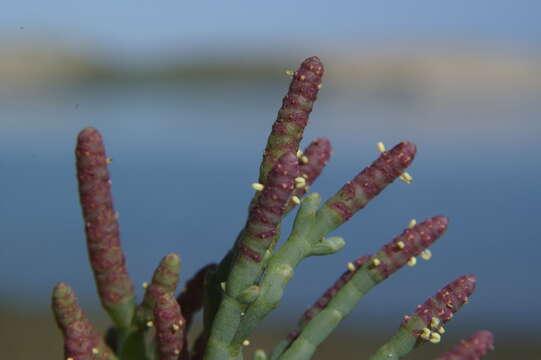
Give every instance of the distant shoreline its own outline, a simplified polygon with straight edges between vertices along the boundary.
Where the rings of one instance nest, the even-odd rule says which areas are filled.
[[[330,85],[347,89],[387,90],[392,89],[408,89],[418,94],[451,96],[467,94],[506,95],[520,91],[541,91],[541,59],[522,57],[518,55],[501,54],[467,51],[441,51],[429,48],[406,52],[367,50],[362,54],[348,55],[339,53],[324,57],[327,70],[333,74],[325,80]],[[37,87],[61,84],[84,84],[90,82],[163,82],[218,81],[241,80],[259,82],[277,78],[291,63],[291,59],[284,59],[283,63],[275,57],[257,53],[246,53],[239,55],[240,62],[231,61],[231,56],[218,56],[211,60],[203,56],[191,55],[190,59],[181,59],[157,66],[136,66],[132,64],[104,63],[80,52],[43,46],[4,49],[0,51],[0,83],[8,87]]]

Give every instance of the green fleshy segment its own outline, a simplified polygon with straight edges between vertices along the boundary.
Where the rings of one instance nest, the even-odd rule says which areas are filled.
[[[276,345],[272,351],[270,358],[270,360],[277,360],[289,346],[291,343],[291,341],[287,340],[283,340],[277,345]]]
[[[324,238],[320,241],[314,244],[312,248],[310,255],[315,256],[330,255],[336,253],[344,247],[346,243],[344,239],[340,237],[331,237],[329,238]]]
[[[238,297],[239,302],[246,305],[251,303],[255,301],[259,295],[260,293],[260,287],[256,285],[252,285],[240,293]]]
[[[283,295],[284,290],[293,275],[293,269],[305,258],[311,255],[314,247],[324,235],[324,231],[321,231],[315,222],[317,210],[321,201],[319,194],[313,193],[304,199],[295,219],[293,229],[290,236],[284,244],[269,261],[266,271],[259,285],[261,289],[261,293],[257,300],[249,306],[242,319],[241,325],[237,332],[233,341],[233,347],[237,349],[242,342],[253,330],[258,323],[271,311],[277,307]]]
[[[77,298],[69,285],[63,283],[59,283],[53,288],[52,302],[53,312],[58,326],[62,329],[64,329],[71,324],[82,319],[84,315],[77,301]]]
[[[267,356],[264,350],[259,349],[254,352],[253,360],[267,360]]]
[[[325,309],[321,310],[317,315],[308,322],[302,330],[297,338],[279,359],[309,359],[313,354],[317,347],[336,327],[344,317],[348,315],[367,292],[377,284],[377,281],[371,276],[370,271],[362,271],[367,267],[363,267],[341,288],[329,302]]]
[[[413,349],[421,343],[418,336],[413,335],[414,331],[420,331],[427,326],[420,317],[413,316],[405,327],[401,327],[399,331],[394,335],[368,359],[371,360],[387,360],[389,359],[394,360],[399,359],[411,352]]]
[[[171,294],[175,292],[178,284],[179,279],[180,267],[180,259],[178,255],[174,253],[171,253],[164,257],[155,272],[152,281],[153,284],[161,286],[166,292]]]
[[[148,340],[148,335],[145,335],[145,331],[140,329],[131,332],[126,338],[120,351],[120,359],[141,360],[157,360],[157,354],[155,348],[152,350],[147,346]]]
[[[121,302],[115,304],[111,304],[104,306],[111,319],[120,329],[125,330],[129,329],[131,326],[134,318],[135,308],[136,308],[135,301],[135,297],[130,297],[125,299]]]
[[[178,284],[180,271],[180,259],[177,254],[171,253],[164,257],[156,269],[151,282],[147,287],[142,303],[137,309],[136,319],[137,325],[141,328],[145,328],[148,321],[152,321],[154,318],[153,311],[158,297],[166,293],[173,295]]]

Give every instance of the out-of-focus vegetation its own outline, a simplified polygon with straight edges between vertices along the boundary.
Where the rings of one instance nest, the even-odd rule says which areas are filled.
[[[441,49],[429,47],[399,51],[376,49],[367,49],[363,52],[320,51],[333,76],[327,83],[343,87],[373,90],[398,91],[404,88],[413,89],[420,95],[463,96],[518,96],[525,91],[541,91],[541,59],[533,57],[523,57],[516,54],[467,49]],[[179,54],[178,60],[144,66],[135,66],[131,63],[109,62],[85,52],[41,44],[34,46],[4,47],[0,52],[0,83],[5,87],[14,87],[102,81],[129,82],[168,82],[239,80],[259,82],[274,78],[291,59],[270,54],[241,53],[235,61],[226,56],[220,58],[202,54]]]
[[[40,313],[28,313],[13,311],[1,311],[0,316],[0,335],[2,339],[3,358],[15,360],[24,359],[57,360],[62,358],[62,340],[61,335],[55,325],[52,314]],[[380,345],[387,339],[388,335],[382,332],[376,333],[366,328],[352,330],[342,329],[329,338],[318,350],[314,360],[333,359],[361,359],[366,358]],[[496,331],[496,351],[492,352],[487,356],[487,360],[508,360],[513,358],[538,360],[541,349],[532,339],[516,338],[499,336]],[[432,359],[440,354],[442,350],[452,347],[460,338],[461,334],[448,334],[442,344],[422,347],[407,358],[420,360],[425,359]],[[253,350],[259,348],[270,349],[291,329],[272,327],[264,332],[260,332],[251,341]],[[108,321],[103,314],[90,314],[92,321],[100,331],[105,331]]]

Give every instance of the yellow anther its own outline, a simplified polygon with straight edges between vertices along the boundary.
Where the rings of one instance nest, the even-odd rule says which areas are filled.
[[[153,321],[148,321],[146,324],[146,326],[150,328],[154,326],[154,325]]]
[[[298,177],[294,179],[296,186],[296,188],[304,188],[302,187],[306,186],[306,179],[303,177]]]
[[[109,164],[111,164],[113,160],[112,159],[111,157],[107,157],[106,159],[106,163]]]
[[[430,329],[426,328],[424,328],[422,334],[420,336],[421,338],[426,339],[428,340],[431,334],[431,333]]]
[[[407,184],[411,184],[413,180],[413,178],[409,173],[405,172],[400,175],[400,179]]]
[[[347,267],[349,271],[354,272],[356,270],[355,266],[352,262],[348,262]]]
[[[307,156],[303,155],[300,158],[301,162],[304,164],[308,164],[309,160]]]
[[[428,249],[424,249],[426,250],[422,251],[421,256],[424,260],[430,260],[432,256],[432,254],[430,250]]]
[[[262,191],[264,189],[264,185],[259,183],[254,183],[251,185],[252,187],[255,191]]]
[[[242,345],[245,346],[249,346],[250,345],[250,341],[246,339],[246,340],[243,341]]]
[[[381,261],[377,258],[373,258],[372,260],[372,264],[375,266],[379,266],[381,263]]]
[[[285,73],[287,76],[292,77],[294,75],[294,71],[290,70],[286,70]]]
[[[441,335],[437,333],[433,332],[430,336],[430,342],[435,344],[440,342],[441,340]]]
[[[385,146],[383,142],[378,142],[377,145],[378,150],[383,153],[384,151],[385,153]]]
[[[300,150],[298,150],[296,154],[297,158],[300,158],[303,154],[304,153]]]
[[[143,281],[142,286],[144,289],[148,288],[148,284],[149,286],[148,282],[144,282]]]
[[[180,350],[178,349],[174,349],[174,353],[175,355],[179,355],[180,354]]]
[[[440,323],[440,319],[436,317],[432,317],[431,319],[431,323],[430,324],[431,328],[435,329],[435,328],[439,327]]]
[[[442,327],[440,327],[437,331],[439,332],[437,333],[444,334],[445,333],[445,329]]]
[[[398,241],[396,244],[399,249],[403,249],[405,247],[405,243],[402,241]]]
[[[321,89],[322,88],[322,84],[318,84],[317,87],[319,89]]]
[[[305,75],[302,75],[298,78],[302,81],[304,81],[306,79]]]
[[[220,284],[222,291],[225,291],[226,289],[226,284],[225,282],[221,282]]]
[[[94,347],[93,349],[92,347],[92,352],[95,356],[96,355],[99,353],[99,349]]]
[[[292,196],[291,200],[296,204],[300,204],[301,200],[300,201],[299,197],[295,196]]]
[[[240,313],[241,316],[245,316],[245,313],[243,312]]]
[[[74,358],[73,357],[70,357],[66,358],[66,360],[74,360]]]
[[[412,229],[417,224],[416,219],[411,219],[409,223],[408,224],[408,229]]]
[[[417,262],[417,261],[416,257],[412,257],[407,261],[407,265],[411,267],[415,266]]]
[[[172,327],[174,331],[178,331],[180,328],[180,326],[176,324],[173,324]]]

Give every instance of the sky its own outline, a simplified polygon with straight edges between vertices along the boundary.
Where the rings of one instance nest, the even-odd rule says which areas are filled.
[[[226,52],[234,52],[239,48],[279,51],[290,47],[333,46],[348,46],[431,43],[437,45],[443,43],[475,44],[484,46],[530,52],[538,50],[541,44],[541,27],[538,20],[541,4],[537,1],[515,1],[493,0],[438,2],[424,0],[412,2],[382,1],[375,2],[349,1],[334,2],[321,0],[256,2],[239,1],[213,2],[208,1],[188,2],[179,1],[121,0],[113,2],[100,0],[90,2],[63,0],[44,1],[6,1],[0,14],[0,30],[6,38],[14,36],[18,39],[39,36],[70,45],[95,48],[114,58],[128,57],[132,60],[163,57],[185,51],[202,51],[210,49]]]

